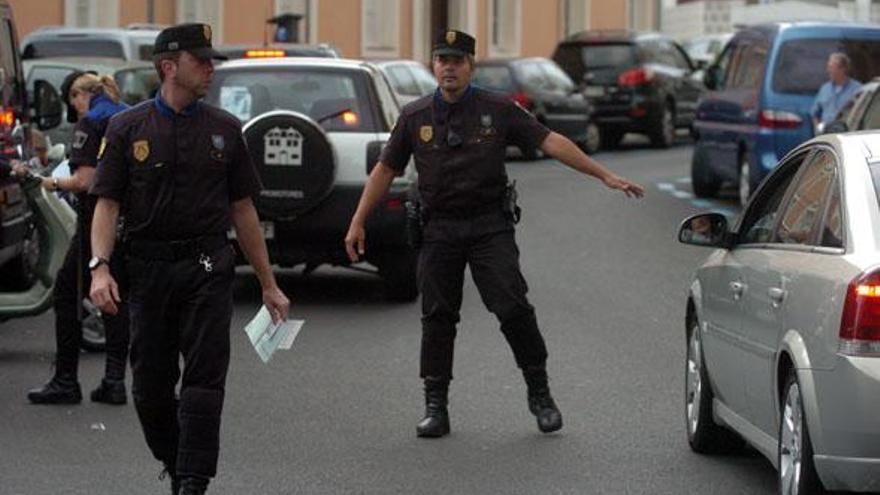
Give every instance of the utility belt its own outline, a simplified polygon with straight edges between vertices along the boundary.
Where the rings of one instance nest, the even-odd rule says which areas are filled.
[[[427,208],[419,202],[411,200],[406,202],[407,226],[406,224],[407,239],[411,247],[417,249],[421,247],[424,227],[431,219],[439,219],[467,220],[499,211],[509,218],[514,225],[520,222],[522,209],[517,204],[518,195],[516,189],[516,180],[507,184],[500,204],[495,202],[464,210],[442,210]]]
[[[209,255],[228,245],[229,241],[226,233],[212,234],[189,239],[177,240],[155,240],[133,239],[128,240],[126,244],[128,254],[135,257],[150,260],[175,261],[187,259],[199,259],[205,255]]]

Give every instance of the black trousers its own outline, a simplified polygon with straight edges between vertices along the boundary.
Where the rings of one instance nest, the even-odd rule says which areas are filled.
[[[454,342],[461,304],[465,266],[469,266],[484,304],[499,320],[501,330],[512,350],[517,364],[520,368],[545,365],[547,357],[546,347],[537,325],[534,309],[525,296],[528,289],[519,267],[519,251],[515,241],[513,224],[506,215],[499,211],[466,219],[430,218],[424,228],[423,243],[419,254],[418,275],[422,299],[422,318],[421,377],[452,378]]]
[[[154,456],[178,475],[213,477],[216,473],[219,450],[219,435],[226,377],[230,355],[230,327],[233,308],[232,287],[234,276],[234,253],[228,244],[211,252],[212,271],[207,271],[197,255],[175,260],[146,259],[132,254],[127,258],[130,281],[130,306],[132,334],[131,361],[133,380],[132,395],[147,443]],[[184,361],[179,397],[174,392],[181,375],[179,364],[181,355]]]
[[[72,240],[62,265],[57,274],[53,294],[53,301],[56,321],[55,325],[57,353],[56,358],[56,373],[76,380],[80,348],[83,336],[82,321],[83,314],[82,299],[87,297],[91,283],[91,273],[87,266],[91,251],[83,228],[78,228]],[[106,335],[106,353],[105,378],[116,380],[124,380],[129,341],[128,305],[123,302],[119,307],[119,312],[115,315],[106,314],[102,316]],[[111,258],[110,270],[119,280],[121,292],[125,293],[125,278],[121,276],[123,269],[120,255]]]

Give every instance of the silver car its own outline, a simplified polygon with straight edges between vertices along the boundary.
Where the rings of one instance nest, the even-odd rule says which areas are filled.
[[[682,243],[716,248],[697,270],[689,290],[686,318],[687,349],[685,410],[690,448],[701,453],[719,452],[740,447],[745,439],[777,466],[780,494],[815,494],[825,490],[880,491],[880,131],[820,136],[794,149],[765,180],[731,230],[722,214],[699,214],[684,221],[678,235]]]

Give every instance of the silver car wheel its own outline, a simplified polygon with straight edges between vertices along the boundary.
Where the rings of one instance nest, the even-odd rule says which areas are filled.
[[[742,157],[740,162],[739,171],[739,198],[742,206],[746,206],[746,205],[751,194],[751,188],[750,169],[748,160],[744,157]]]
[[[781,428],[779,473],[783,495],[797,495],[800,484],[802,462],[801,455],[803,448],[803,412],[798,383],[793,383],[789,388],[783,408],[782,423]]]
[[[662,123],[662,130],[664,138],[669,145],[673,143],[675,139],[675,127],[673,119],[673,113],[671,109],[667,109],[663,114]]]
[[[701,344],[699,334],[699,328],[696,324],[691,332],[687,354],[686,387],[686,408],[688,432],[690,436],[694,435],[697,429],[700,415],[700,404],[702,393],[701,368],[702,362],[701,353],[702,355]]]
[[[599,127],[595,124],[591,122],[587,127],[587,136],[586,141],[587,151],[590,153],[594,153],[600,148],[601,144],[601,139]]]

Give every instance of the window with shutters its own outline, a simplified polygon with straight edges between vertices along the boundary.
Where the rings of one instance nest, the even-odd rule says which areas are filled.
[[[518,56],[520,52],[521,10],[521,0],[490,0],[489,25],[490,40],[489,47],[490,56]]]
[[[561,31],[563,36],[568,36],[586,30],[590,29],[591,20],[590,16],[591,4],[591,0],[561,0],[560,5],[560,11]]]
[[[212,31],[212,43],[215,45],[222,43],[223,35],[223,2],[219,0],[177,0],[177,23],[189,23],[193,22],[204,23],[211,25]]]
[[[65,0],[65,25],[73,27],[118,27],[119,21],[119,0]]]
[[[395,57],[399,55],[400,13],[400,0],[362,0],[362,55],[376,57]]]

